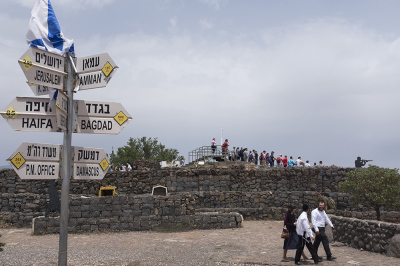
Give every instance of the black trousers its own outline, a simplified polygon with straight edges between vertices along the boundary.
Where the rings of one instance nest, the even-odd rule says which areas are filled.
[[[324,249],[328,258],[332,256],[329,245],[329,241],[325,233],[325,227],[318,227],[319,231],[319,235],[316,235],[315,240],[313,245],[316,252],[318,253],[318,249],[321,242],[322,242]]]
[[[308,249],[315,263],[319,261],[317,253],[314,248],[313,246],[310,238],[305,239],[305,238],[302,237],[304,236],[298,235],[298,240],[296,253],[295,258],[295,263],[299,262],[304,249],[304,246],[307,246]]]

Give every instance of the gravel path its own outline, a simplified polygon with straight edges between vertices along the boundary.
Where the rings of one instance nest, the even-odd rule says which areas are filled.
[[[289,262],[281,262],[283,241],[280,237],[282,221],[244,221],[244,228],[234,229],[210,230],[199,230],[187,232],[164,233],[158,232],[129,232],[117,233],[73,234],[68,237],[68,265],[128,265],[132,266],[155,265],[251,265],[294,265],[294,251],[288,251]],[[6,243],[4,251],[0,253],[0,265],[57,265],[58,253],[58,235],[32,236],[30,229],[0,229],[0,241]],[[358,250],[339,244],[331,244],[333,256],[339,257],[335,262],[325,261],[318,265],[400,265],[400,259]],[[313,265],[313,260],[307,260],[304,265]],[[325,255],[321,244],[319,255]]]

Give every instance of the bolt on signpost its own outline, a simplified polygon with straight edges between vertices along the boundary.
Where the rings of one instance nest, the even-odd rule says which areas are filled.
[[[108,83],[118,67],[107,53],[78,58],[70,54],[65,57],[46,51],[30,47],[21,57],[18,61],[27,79],[27,82],[35,95],[44,95],[54,88],[59,90],[53,108],[50,99],[33,97],[16,97],[4,110],[0,112],[3,117],[15,131],[64,132],[63,145],[33,143],[23,142],[8,160],[11,165],[21,179],[59,179],[61,174],[62,183],[61,194],[60,229],[58,265],[67,265],[67,258],[69,195],[70,179],[78,180],[85,179],[93,180],[103,178],[110,167],[104,149],[77,147],[72,147],[72,133],[107,134],[118,134],[132,118],[120,103],[96,101],[73,100],[73,95],[75,91],[105,87]]]

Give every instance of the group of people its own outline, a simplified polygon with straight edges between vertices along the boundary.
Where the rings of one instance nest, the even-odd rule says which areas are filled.
[[[298,166],[311,167],[311,165],[307,159],[304,163],[300,155],[295,161],[292,156],[288,157],[287,155],[283,156],[280,153],[279,156],[275,158],[275,152],[272,150],[270,154],[264,150],[260,155],[256,150],[248,150],[248,148],[237,147],[233,147],[233,149],[229,151],[229,142],[226,138],[225,141],[222,145],[222,155],[227,157],[230,161],[244,161],[258,165],[268,165],[271,167],[277,166],[278,167],[289,167]],[[211,144],[212,152],[214,155],[217,145],[214,137]],[[314,167],[321,166],[325,166],[321,160],[318,165],[315,161],[313,165]]]
[[[132,165],[128,163],[125,165],[126,164],[121,164],[121,165],[116,167],[113,165],[110,166],[110,170],[109,170],[110,172],[117,171],[123,172],[128,171],[136,170],[137,169],[137,165],[133,163]]]
[[[312,230],[308,219],[308,215],[310,212],[309,206],[306,204],[303,205],[301,214],[296,221],[295,216],[295,206],[290,205],[284,219],[284,224],[289,232],[289,238],[285,238],[283,249],[283,259],[286,260],[287,250],[292,249],[296,249],[295,260],[295,265],[303,265],[300,261],[302,255],[304,260],[308,259],[304,253],[304,247],[306,246],[310,253],[316,265],[324,259],[318,256],[318,249],[321,242],[322,242],[328,261],[331,261],[337,258],[332,256],[328,238],[325,232],[325,227],[327,223],[333,231],[334,227],[326,213],[327,207],[326,203],[327,199],[322,196],[318,202],[318,207],[311,212],[311,221],[313,229]],[[313,231],[316,233],[314,238]]]

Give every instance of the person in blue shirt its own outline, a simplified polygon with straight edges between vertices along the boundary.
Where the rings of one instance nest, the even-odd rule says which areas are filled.
[[[290,159],[288,161],[288,165],[289,167],[293,167],[295,163],[292,156],[290,156]]]

